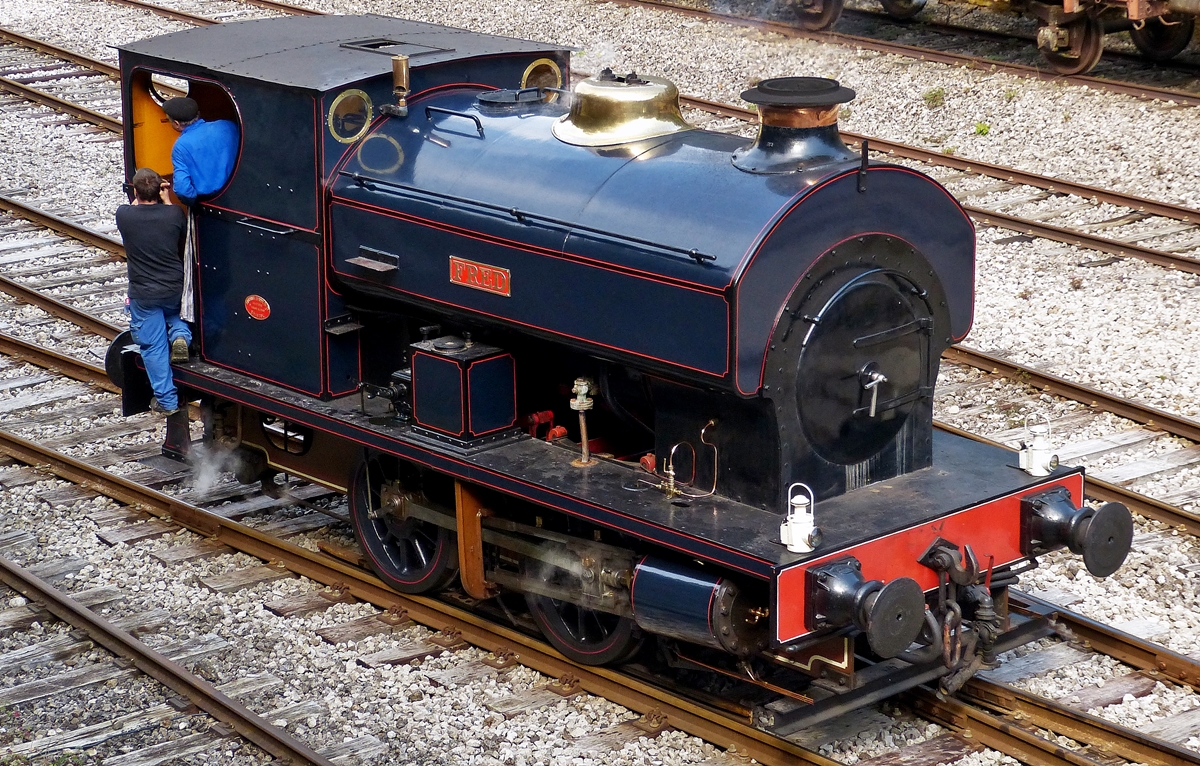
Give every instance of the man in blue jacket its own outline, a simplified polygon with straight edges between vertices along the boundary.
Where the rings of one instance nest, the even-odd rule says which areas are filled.
[[[192,206],[198,197],[210,195],[224,187],[232,173],[238,156],[239,130],[234,122],[227,120],[206,121],[200,117],[198,103],[190,98],[172,98],[163,103],[163,108],[174,129],[182,133],[173,146],[171,158],[174,168],[173,189],[177,197],[186,205]]]

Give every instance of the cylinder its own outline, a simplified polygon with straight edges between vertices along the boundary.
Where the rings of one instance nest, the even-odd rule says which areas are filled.
[[[648,556],[640,560],[635,567],[631,588],[631,600],[635,623],[648,632],[739,654],[755,651],[761,646],[767,621],[761,621],[747,608],[736,584],[722,576]]]

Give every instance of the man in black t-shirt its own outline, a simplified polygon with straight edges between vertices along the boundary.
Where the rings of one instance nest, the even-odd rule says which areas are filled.
[[[179,316],[184,281],[182,256],[186,227],[185,210],[169,202],[169,184],[155,171],[143,167],[133,175],[134,198],[132,204],[120,206],[116,212],[116,221],[124,243],[127,257],[130,328],[133,338],[138,344],[154,393],[150,409],[170,416],[180,409],[170,363],[188,361],[191,330]]]

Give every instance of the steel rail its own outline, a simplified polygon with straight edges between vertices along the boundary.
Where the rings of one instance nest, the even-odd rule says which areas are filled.
[[[62,374],[66,376],[95,386],[111,393],[120,394],[120,389],[109,380],[106,372],[103,368],[17,338],[6,333],[0,332],[0,353]]]
[[[976,676],[960,691],[961,696],[1009,718],[1019,717],[1024,725],[1040,728],[1088,745],[1106,755],[1112,754],[1136,763],[1152,766],[1200,766],[1200,754],[1174,743],[1141,733],[1135,730],[1008,685],[993,683]]]
[[[1100,761],[1052,742],[1020,727],[1010,720],[1000,717],[953,697],[940,699],[931,691],[920,688],[903,693],[902,697],[915,711],[926,718],[959,732],[988,747],[1010,756],[1029,766],[1112,766],[1110,761]]]
[[[785,23],[749,18],[683,6],[663,0],[608,0],[622,6],[652,8],[686,16],[772,32],[788,38],[831,43],[884,53],[896,54],[920,60],[964,67],[984,71],[998,71],[1040,81],[1064,81],[1143,99],[1167,100],[1190,105],[1200,105],[1200,95],[1177,90],[1119,82],[1089,75],[1067,76],[1026,65],[1005,62],[973,56],[923,48],[865,37],[834,32],[811,32]]]
[[[1172,527],[1181,529],[1194,536],[1200,537],[1200,517],[1176,507],[1125,488],[1094,478],[1088,477],[1085,483],[1085,494],[1094,500],[1120,502],[1138,514],[1160,521]],[[1003,444],[945,423],[934,420],[934,426],[940,430],[1013,452],[1017,451]]]
[[[686,699],[681,699],[648,683],[621,675],[616,670],[574,664],[542,642],[451,605],[425,597],[398,594],[371,574],[325,554],[311,551],[244,525],[7,432],[0,429],[0,453],[152,515],[176,523],[210,539],[328,586],[337,586],[357,598],[385,609],[403,609],[408,616],[436,631],[457,632],[464,641],[501,656],[515,651],[519,663],[555,678],[577,677],[581,688],[639,712],[660,711],[669,725],[767,764],[812,764],[816,766],[840,766],[834,761]]]
[[[111,341],[126,328],[117,326],[84,311],[64,303],[53,297],[21,284],[0,274],[0,291],[29,304],[34,305],[52,315]]]
[[[1067,244],[1086,248],[1122,257],[1133,257],[1162,267],[1200,275],[1200,259],[1192,258],[1167,251],[1160,251],[1134,244],[1125,243],[1096,235],[1055,226],[969,205],[962,205],[973,219],[985,225],[994,226]]]
[[[239,0],[246,4],[263,8],[291,14],[312,16],[325,15],[324,12],[272,0]]]
[[[610,669],[575,665],[538,641],[516,631],[491,624],[479,616],[426,597],[402,595],[392,591],[372,575],[332,557],[275,538],[167,495],[0,430],[0,452],[155,516],[173,521],[213,540],[329,586],[342,587],[353,596],[385,609],[403,608],[407,615],[435,630],[458,633],[467,642],[501,656],[514,651],[520,663],[554,677],[574,676],[583,688],[639,712],[660,711],[672,726],[768,764],[803,763],[832,766],[836,763],[693,702],[680,699],[648,683],[622,675]],[[954,729],[969,729],[974,739],[1034,766],[1105,766],[1097,761],[1078,755],[957,700],[937,701],[930,693],[915,691],[915,706],[924,714]],[[1105,647],[1095,636],[1119,632],[1041,601],[1045,608],[1101,652]],[[1175,666],[1178,656],[1151,645],[1154,666],[1170,677],[1186,679],[1187,675]],[[1016,594],[1018,607],[1031,600],[1023,594]],[[1134,666],[1148,666],[1151,660],[1133,659]],[[1129,653],[1119,654],[1116,649],[1112,655],[1125,660]],[[1095,626],[1092,633],[1081,628]]]
[[[0,40],[6,41],[24,47],[61,59],[98,72],[113,78],[118,78],[120,73],[118,68],[109,64],[57,46],[50,43],[21,34],[0,25]]]
[[[1111,627],[1066,608],[1018,590],[1010,590],[1010,608],[1037,616],[1051,616],[1059,626],[1065,626],[1064,637],[1082,641],[1087,647],[1152,675],[1160,675],[1183,685],[1196,685],[1200,680],[1200,659],[1178,653],[1152,642]]]
[[[1150,199],[994,164],[946,154],[889,140],[872,137],[848,131],[839,131],[844,140],[858,144],[864,139],[868,140],[872,151],[914,160],[1042,189],[1054,193],[1065,194],[1131,208],[1144,213],[1200,224],[1200,209]],[[696,109],[752,122],[757,122],[757,113],[752,110],[692,96],[681,96],[681,102]]]
[[[224,694],[209,683],[147,646],[130,634],[116,627],[25,569],[5,558],[0,557],[0,580],[28,599],[41,603],[58,619],[87,633],[95,642],[116,655],[130,660],[141,672],[188,699],[200,709],[230,726],[242,737],[285,763],[319,766],[334,766],[333,762],[317,753],[306,745]]]
[[[138,0],[104,0],[110,3],[141,9],[175,20],[200,26],[206,26],[221,23],[215,20],[205,17]]]
[[[501,656],[513,652],[520,663],[553,677],[577,677],[582,688],[637,711],[662,713],[669,725],[768,764],[812,763],[818,766],[837,766],[834,762],[688,700],[678,698],[651,684],[605,668],[574,665],[539,641],[448,604],[425,597],[399,595],[370,574],[326,554],[310,551],[243,525],[0,430],[0,452],[148,513],[175,522],[211,539],[324,584],[339,587],[355,597],[385,609],[403,609],[408,616],[434,630],[459,633],[464,641]],[[1067,751],[1008,722],[956,700],[937,701],[932,694],[918,690],[911,693],[920,712],[954,729],[969,729],[972,738],[1034,766],[1105,766],[1093,759]]]
[[[53,214],[25,204],[5,195],[0,194],[0,210],[6,211],[59,233],[106,251],[121,258],[125,257],[124,246],[120,240],[85,227]]]
[[[1116,485],[1094,478],[1088,478],[1087,483],[1087,494],[1095,500],[1107,502],[1121,502],[1141,515],[1160,521],[1172,527],[1181,529],[1191,535],[1200,537],[1200,517],[1169,504]]]
[[[842,137],[858,143],[865,139],[873,149],[880,149],[912,159],[972,172],[986,171],[981,174],[1058,193],[1073,194],[1184,221],[1200,223],[1200,211],[1189,208],[1051,178],[1009,168],[957,158],[946,158],[938,153],[894,142],[886,141],[843,131]],[[975,220],[984,224],[1123,257],[1133,257],[1163,267],[1200,275],[1200,260],[1167,251],[1161,251],[1014,216],[985,208],[963,205],[963,209]],[[753,121],[757,118],[752,111],[693,97],[681,97],[681,103],[695,108],[724,116]]]
[[[1200,443],[1200,422],[1153,407],[1131,401],[1086,385],[1072,382],[1060,377],[958,344],[950,347],[941,355],[944,360],[969,366],[1026,384],[1050,394],[1075,401],[1095,409],[1110,413]]]
[[[120,134],[123,129],[121,121],[117,119],[47,93],[34,89],[5,77],[0,76],[0,90],[7,91],[23,98],[66,113],[109,131]]]

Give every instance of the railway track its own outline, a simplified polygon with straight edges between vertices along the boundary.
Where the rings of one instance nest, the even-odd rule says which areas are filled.
[[[763,756],[769,762],[785,762],[783,761],[773,761],[771,756],[768,754]],[[42,462],[38,462],[37,465],[47,465],[47,463]],[[1076,762],[1077,765],[1079,761],[1070,761],[1069,759],[1065,762]],[[667,716],[667,720],[670,720],[672,718],[669,716]],[[974,726],[983,725],[981,724],[974,724]],[[744,751],[739,748],[739,753]],[[748,747],[752,747],[752,744],[748,744]],[[691,724],[694,725],[702,725],[700,724]],[[269,557],[266,561],[270,561]],[[1059,762],[1057,761],[1050,761],[1053,762]],[[1083,735],[1077,735],[1081,737]],[[608,696],[607,694],[604,696]],[[610,699],[612,699],[610,695]],[[636,711],[636,705],[635,708]],[[87,480],[89,479],[84,479]],[[718,740],[719,742],[719,737]]]
[[[110,132],[119,132],[121,128],[118,71],[112,66],[0,28],[0,90],[58,110]]]
[[[191,705],[274,757],[295,764],[334,766],[332,761],[263,719],[214,685],[191,673],[170,657],[193,660],[206,653],[222,650],[225,645],[221,641],[189,642],[173,647],[165,654],[149,647],[129,632],[97,615],[92,608],[121,598],[118,592],[90,593],[90,607],[63,592],[25,568],[0,555],[0,581],[59,620],[88,637],[87,641],[69,636],[52,638],[0,654],[0,663],[20,662],[23,668],[34,670],[49,662],[87,651],[94,646],[103,647],[176,695],[174,699]],[[94,746],[118,732],[123,733],[146,722],[167,723],[194,715],[184,704],[175,703],[135,714],[115,725],[84,727],[90,731],[73,733],[73,737],[21,743],[7,749],[12,756],[31,757],[66,747]],[[199,748],[206,749],[222,740],[220,733],[201,733],[155,746],[164,754],[182,758]],[[128,670],[115,663],[102,661],[67,671],[78,680],[83,676],[97,683],[130,675]],[[54,686],[41,678],[0,690],[0,696],[9,702],[28,702],[43,696]],[[137,614],[131,620],[135,629],[145,630],[160,617]]]
[[[0,432],[0,451],[45,473],[64,478],[138,510],[123,517],[126,523],[99,533],[127,544],[163,535],[182,525],[204,539],[184,545],[169,558],[183,561],[200,549],[206,556],[221,552],[222,545],[271,563],[236,570],[248,584],[264,579],[253,571],[279,567],[336,589],[336,597],[325,599],[330,603],[352,596],[383,609],[398,625],[409,617],[439,632],[442,638],[469,643],[489,651],[496,665],[518,661],[556,679],[567,694],[586,689],[645,714],[652,732],[670,724],[714,742],[733,743],[737,752],[767,763],[807,762],[828,766],[833,762],[759,730],[720,711],[677,697],[656,685],[611,670],[582,667],[565,662],[538,641],[521,632],[492,625],[466,610],[434,599],[401,596],[387,589],[371,574],[350,563],[356,556],[342,549],[337,556],[305,549],[233,520],[229,508],[214,513],[6,432]],[[1096,719],[1081,718],[1065,708],[1004,686],[979,681],[968,694],[979,703],[1002,713],[1031,707],[1053,711],[1053,722],[1036,719],[1034,724],[1093,747],[1106,746],[1127,759],[1152,764],[1200,763],[1197,755]],[[1064,757],[1060,744],[1028,732],[1016,734],[1006,720],[960,702],[942,703],[919,693],[910,704],[923,714],[1031,764],[1062,764],[1093,766],[1094,760]],[[1032,613],[1054,613],[1071,628],[1089,625],[1092,644],[1166,680],[1183,681],[1196,672],[1197,663],[1036,600],[1017,598],[1016,606]],[[1094,639],[1096,629],[1106,634],[1108,644]]]
[[[1136,258],[1169,269],[1200,275],[1200,210],[972,160],[948,156],[940,152],[843,131],[843,137],[854,146],[865,140],[873,151],[895,159],[910,160],[947,171],[939,177],[979,224],[1012,230],[1019,236],[1035,237],[1092,250],[1117,258]],[[695,97],[683,97],[682,102],[687,107],[713,115],[752,123],[757,119],[754,111]],[[1096,207],[1103,204],[1120,207],[1115,213],[1076,227],[1056,225],[1050,221],[1088,205]],[[109,66],[9,32],[2,38],[32,49],[37,46],[51,54],[100,71]],[[1050,198],[1061,198],[1062,204],[1055,209],[1026,216],[1011,214],[1008,209],[1036,204]],[[41,103],[79,116],[88,110],[82,106],[42,99]],[[161,9],[140,0],[119,0],[124,5]],[[219,22],[187,13],[185,19],[194,24]],[[981,186],[973,182],[984,176],[997,182]],[[980,197],[992,200],[988,205],[971,204]],[[264,0],[274,11],[287,7]],[[1167,240],[1167,244],[1157,247],[1147,244],[1157,240]],[[119,122],[103,126],[119,132]],[[29,95],[35,101],[43,96]],[[176,17],[182,12],[170,11]]]
[[[216,513],[112,474],[98,467],[5,432],[0,432],[0,452],[139,510],[141,521],[131,516],[112,538],[134,543],[184,526],[204,538],[196,543],[209,553],[236,550],[327,586],[335,586],[339,596],[325,600],[327,606],[352,597],[375,605],[391,616],[393,627],[412,619],[440,633],[448,647],[469,643],[492,653],[494,663],[504,668],[517,662],[559,680],[565,697],[587,690],[639,712],[650,713],[645,733],[652,734],[669,724],[711,741],[736,746],[736,751],[767,763],[812,763],[821,766],[834,766],[834,762],[739,722],[609,669],[578,666],[563,659],[540,641],[518,631],[497,626],[464,609],[434,599],[397,595],[364,569],[325,553],[312,551],[229,518],[234,513],[226,507]],[[186,561],[191,552],[167,554]],[[139,528],[149,526],[144,537],[138,535]],[[353,553],[339,551],[346,558],[357,558]],[[426,655],[442,652],[436,645]],[[251,582],[262,577],[244,578]]]
[[[222,543],[257,556],[264,561],[287,560],[266,546],[274,545],[261,535],[250,535],[244,530],[232,527],[230,533],[222,532],[226,528],[201,511],[176,501],[154,496],[149,504],[132,483],[103,484],[107,476],[101,469],[54,454],[53,450],[32,451],[35,446],[15,438],[7,441],[0,434],[0,449],[21,460],[51,471],[72,481],[86,482],[89,487],[121,501],[184,525]],[[1025,757],[1032,758],[1030,747],[1040,753],[1039,758],[1047,758],[1046,751],[1053,752],[1055,747],[1025,736],[1014,738],[1004,732],[1005,722],[1000,719],[993,720],[986,714],[973,709],[969,710],[959,707],[939,712],[940,718],[934,717],[949,726],[974,731],[981,742],[1004,748],[1006,752],[1025,753]],[[668,714],[665,720],[713,741],[722,742],[730,736],[726,733],[718,733],[711,721],[705,723],[695,718],[697,714],[693,702],[683,706],[684,713]],[[67,357],[53,357],[51,362],[42,362],[75,379],[95,381],[102,380],[102,371],[97,366],[80,363]],[[734,739],[735,743],[740,742],[737,752],[758,752],[758,757],[765,762],[785,762],[797,753],[792,752],[771,754],[769,750],[762,750],[762,743]],[[345,582],[341,577],[347,573],[341,569],[315,574],[311,564],[302,564],[297,560],[294,567],[289,563],[289,569],[324,583]],[[1154,657],[1155,666],[1163,664],[1161,647],[1147,649],[1142,647],[1140,656],[1114,643],[1106,648],[1116,656],[1124,658],[1128,656]],[[34,345],[0,337],[0,350],[19,354],[32,361],[37,350]],[[601,674],[602,678],[596,681],[598,685],[588,690],[603,692],[603,696],[622,703],[628,692],[610,694],[606,685],[616,681]],[[1191,666],[1179,664],[1173,657],[1167,664],[1176,675],[1163,677],[1185,680]],[[1185,513],[1166,517],[1173,526],[1191,524],[1195,520]],[[1116,488],[1122,499],[1130,503],[1137,510],[1146,512],[1137,502],[1137,496]],[[636,711],[651,710],[654,706],[647,707],[652,700],[635,697],[636,704],[631,705]],[[373,600],[377,593],[373,593],[371,600],[379,606],[394,609],[399,604],[394,599],[394,594],[387,595],[394,600],[379,602]],[[543,667],[551,668],[551,674],[568,671],[558,666],[533,665],[537,669],[547,672]],[[1082,738],[1094,736],[1076,726],[1073,736]],[[377,588],[372,576],[360,570],[358,575]],[[919,700],[913,704],[924,712],[929,702]],[[500,637],[511,645],[514,640],[513,634],[505,633]],[[445,630],[450,623],[430,623],[439,630]],[[740,737],[748,737],[750,729],[738,729]],[[1147,663],[1144,659],[1133,662],[1135,667],[1143,667]],[[990,735],[980,734],[982,726],[989,726]],[[231,543],[223,538],[226,533],[237,542]],[[486,646],[497,647],[494,636]],[[434,602],[422,602],[425,607],[434,608]],[[661,708],[662,699],[650,695]],[[150,531],[161,533],[164,528],[156,527]],[[1053,763],[1058,762],[1042,760],[1038,763]],[[455,622],[453,630],[461,630]],[[1110,731],[1106,736],[1110,739],[1114,736]],[[402,608],[411,610],[407,604]]]
[[[1200,211],[1026,173],[1007,168],[954,158],[893,142],[886,142],[846,133],[847,140],[864,140],[891,155],[905,159],[936,164],[962,174],[985,174],[1009,188],[1022,186],[1041,190],[1047,194],[1063,194],[1069,207],[1076,198],[1123,206],[1132,212],[1118,217],[1131,218],[1152,215],[1190,225],[1191,220],[1200,220]],[[1005,376],[1047,392],[1068,398],[1095,409],[1112,413],[1164,432],[1194,441],[1200,440],[1200,424],[1164,411],[1142,405],[959,345],[947,353],[948,360]],[[115,239],[0,196],[0,208],[11,211],[119,256],[122,251]],[[39,298],[37,291],[23,290],[16,281],[0,282],[0,288],[55,315],[109,338],[114,336],[117,326],[107,321],[89,328],[92,315],[51,299]],[[1096,489],[1110,499],[1121,497],[1151,518],[1173,519],[1169,506],[1140,500],[1116,487],[1099,484]],[[688,98],[687,104],[721,116],[750,121],[754,113],[736,107]],[[1077,239],[1076,235],[1058,230],[1049,233],[1060,240],[1097,248],[1119,245],[1117,252],[1129,255],[1129,245],[1105,238]],[[29,48],[40,46],[49,53],[74,56],[76,63],[87,65],[90,60],[28,38],[11,34],[6,38]],[[1200,262],[1173,256],[1165,261],[1171,266],[1184,262],[1188,268],[1200,266]],[[994,209],[973,208],[973,213],[983,221],[998,213]],[[1043,234],[1037,221],[1021,221],[1030,234]],[[1194,526],[1192,518],[1182,518],[1170,522]],[[1167,255],[1155,251],[1161,263]],[[123,0],[133,4],[139,0]]]
[[[662,10],[692,18],[715,21],[779,35],[785,38],[833,43],[875,52],[893,54],[924,61],[1005,73],[1033,80],[1067,82],[1143,99],[1168,101],[1191,105],[1200,104],[1200,94],[1190,91],[1122,81],[1091,75],[1064,75],[1039,67],[950,51],[962,45],[947,45],[945,50],[915,46],[878,38],[830,31],[812,32],[782,21],[753,18],[726,12],[709,10],[670,0],[609,0],[619,5]],[[979,39],[994,40],[1002,34],[952,25],[939,25],[935,23],[928,26],[945,34],[966,35]],[[886,20],[882,15],[846,8],[847,15],[875,16]],[[1190,74],[1192,67],[1183,64],[1181,70]],[[890,24],[900,26],[893,19]],[[1123,58],[1138,59],[1131,55]]]

